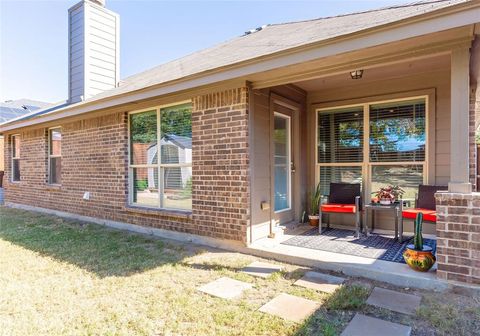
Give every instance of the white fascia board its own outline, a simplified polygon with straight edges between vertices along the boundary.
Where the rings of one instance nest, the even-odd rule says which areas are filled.
[[[82,103],[61,109],[46,115],[12,124],[0,125],[0,132],[50,121],[61,118],[68,117],[160,96],[232,79],[244,77],[257,73],[280,68],[317,59],[416,37],[454,28],[480,23],[480,2],[474,1],[466,9],[455,6],[448,8],[449,12],[443,13],[433,12],[429,17],[414,17],[409,20],[363,31],[321,42],[320,45],[306,46],[247,61],[241,64],[233,65],[194,75],[180,79],[131,92],[122,93],[116,96],[108,97],[95,101]]]

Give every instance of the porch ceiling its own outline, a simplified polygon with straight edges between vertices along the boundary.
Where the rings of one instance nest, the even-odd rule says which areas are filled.
[[[383,73],[387,75],[386,68],[396,67],[402,64],[411,64],[423,61],[427,66],[442,66],[441,60],[439,65],[430,64],[432,59],[436,62],[438,56],[446,62],[453,50],[468,49],[472,46],[472,41],[474,37],[472,26],[466,26],[458,28],[429,34],[392,43],[380,44],[374,47],[366,48],[321,58],[307,62],[303,62],[275,70],[261,72],[247,78],[254,88],[258,89],[328,77],[348,75],[350,71],[357,69],[374,69],[384,67]]]
[[[349,72],[345,72],[340,74],[336,74],[331,76],[296,82],[294,84],[302,89],[306,91],[314,91],[328,88],[347,87],[356,87],[382,80],[401,78],[419,74],[440,71],[444,70],[449,72],[450,66],[450,56],[447,54],[430,57],[393,64],[375,66],[364,70],[362,78],[355,80],[351,79]]]

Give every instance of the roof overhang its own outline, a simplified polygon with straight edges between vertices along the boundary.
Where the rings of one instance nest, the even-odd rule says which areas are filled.
[[[50,113],[25,120],[12,121],[0,125],[0,132],[4,132],[19,128],[106,109],[174,93],[214,84],[219,82],[248,77],[254,74],[286,67],[336,55],[364,49],[465,26],[472,26],[472,36],[474,32],[473,25],[480,22],[480,0],[474,0],[407,19],[342,36],[268,55],[231,65],[199,73],[176,80],[101,99],[87,101],[67,106]]]

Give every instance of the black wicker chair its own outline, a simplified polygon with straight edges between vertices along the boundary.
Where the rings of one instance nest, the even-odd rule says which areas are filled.
[[[422,213],[425,221],[436,223],[436,203],[434,195],[437,191],[444,191],[448,190],[448,186],[423,185],[419,185],[418,193],[415,202],[414,208],[403,209],[402,214],[402,218],[415,220],[417,213]]]
[[[322,214],[333,214],[331,213],[351,214],[355,216],[356,236],[360,237],[361,221],[361,184],[339,183],[330,183],[330,191],[327,203],[321,204],[319,208],[319,233],[322,234]],[[327,228],[330,228],[330,217],[327,220]]]

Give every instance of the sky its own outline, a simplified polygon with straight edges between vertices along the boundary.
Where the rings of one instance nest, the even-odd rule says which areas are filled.
[[[124,78],[155,66],[240,35],[249,30],[267,24],[310,19],[366,10],[408,2],[408,0],[366,0],[269,1],[212,1],[106,0],[106,7],[120,15],[120,77]],[[12,99],[28,98],[52,103],[67,100],[68,53],[67,44],[68,33],[67,29],[68,9],[79,0],[54,0],[48,1],[0,0],[0,101]]]

